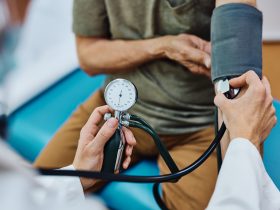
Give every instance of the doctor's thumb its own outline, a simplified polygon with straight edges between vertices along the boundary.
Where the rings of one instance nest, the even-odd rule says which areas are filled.
[[[106,122],[101,128],[97,134],[94,141],[95,141],[95,145],[98,144],[99,144],[99,146],[103,147],[106,143],[113,135],[118,127],[118,120],[114,118],[111,118],[106,121]]]

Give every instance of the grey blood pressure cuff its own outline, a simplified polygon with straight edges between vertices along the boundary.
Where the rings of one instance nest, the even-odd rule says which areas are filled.
[[[219,79],[228,78],[239,76],[249,70],[254,70],[261,79],[262,75],[262,23],[263,21],[261,12],[254,7],[244,4],[231,3],[233,4],[227,4],[216,8],[213,13],[211,25],[212,61],[212,80],[213,82]]]

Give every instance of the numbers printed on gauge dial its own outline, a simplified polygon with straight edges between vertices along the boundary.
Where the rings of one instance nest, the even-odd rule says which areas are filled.
[[[135,103],[137,99],[137,91],[135,87],[130,81],[123,79],[116,79],[109,83],[106,88],[104,94],[106,103],[113,109],[117,111],[125,111],[132,107]]]

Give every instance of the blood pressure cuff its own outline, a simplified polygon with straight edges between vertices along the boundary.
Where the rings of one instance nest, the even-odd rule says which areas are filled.
[[[211,25],[212,61],[212,80],[213,82],[220,79],[233,77],[241,75],[249,70],[254,70],[261,79],[262,75],[262,21],[263,23],[262,13],[254,7],[244,4],[233,3],[231,4],[227,4],[216,8],[213,13]]]

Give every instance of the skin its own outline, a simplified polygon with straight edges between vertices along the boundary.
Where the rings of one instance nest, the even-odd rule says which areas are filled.
[[[256,0],[216,0],[216,7],[224,5],[230,3],[241,3],[250,5],[256,7]]]
[[[88,37],[83,37],[77,36],[76,41],[78,56],[81,67],[84,71],[90,75],[94,75],[102,73],[109,74],[120,73],[127,72],[140,65],[154,60],[167,58],[175,61],[181,64],[187,68],[192,72],[196,74],[200,74],[210,76],[211,59],[210,56],[210,43],[201,39],[196,36],[185,34],[175,35],[177,36],[170,35],[149,39],[132,41],[130,40],[111,40],[106,38]]]
[[[226,148],[231,140],[235,138],[241,137],[249,140],[260,151],[261,145],[267,137],[271,130],[275,125],[277,121],[275,113],[275,109],[272,103],[273,101],[270,86],[268,81],[265,77],[261,81],[254,71],[249,71],[241,76],[230,80],[231,86],[235,88],[242,88],[242,92],[238,98],[230,100],[225,97],[222,93],[218,93],[214,100],[214,102],[219,109],[220,109],[222,118],[225,123],[227,128],[229,132],[229,137],[230,141],[226,143]]]
[[[169,35],[150,39],[138,40],[112,40],[106,37],[88,37],[76,36],[77,51],[80,65],[83,70],[90,75],[103,74],[110,74],[127,72],[142,64],[159,59],[171,59],[181,64],[193,73],[204,75],[210,77],[211,60],[210,51],[210,43],[195,36],[187,34],[180,34],[178,35]],[[256,6],[256,0],[216,0],[216,7],[229,3],[243,3]]]
[[[102,106],[95,109],[82,129],[80,133],[80,137],[75,157],[72,165],[73,165],[75,169],[79,170],[96,171],[100,171],[103,163],[103,150],[106,143],[114,133],[118,126],[118,120],[114,118],[109,119],[102,127],[99,126],[102,121],[105,114],[112,111],[107,104],[106,106]],[[123,163],[123,168],[127,169],[131,161],[131,157],[133,149],[133,146],[137,143],[131,131],[127,128],[123,128],[124,133],[127,145],[125,151],[126,158]],[[96,182],[96,180],[83,178],[80,178],[84,191],[93,186]]]

